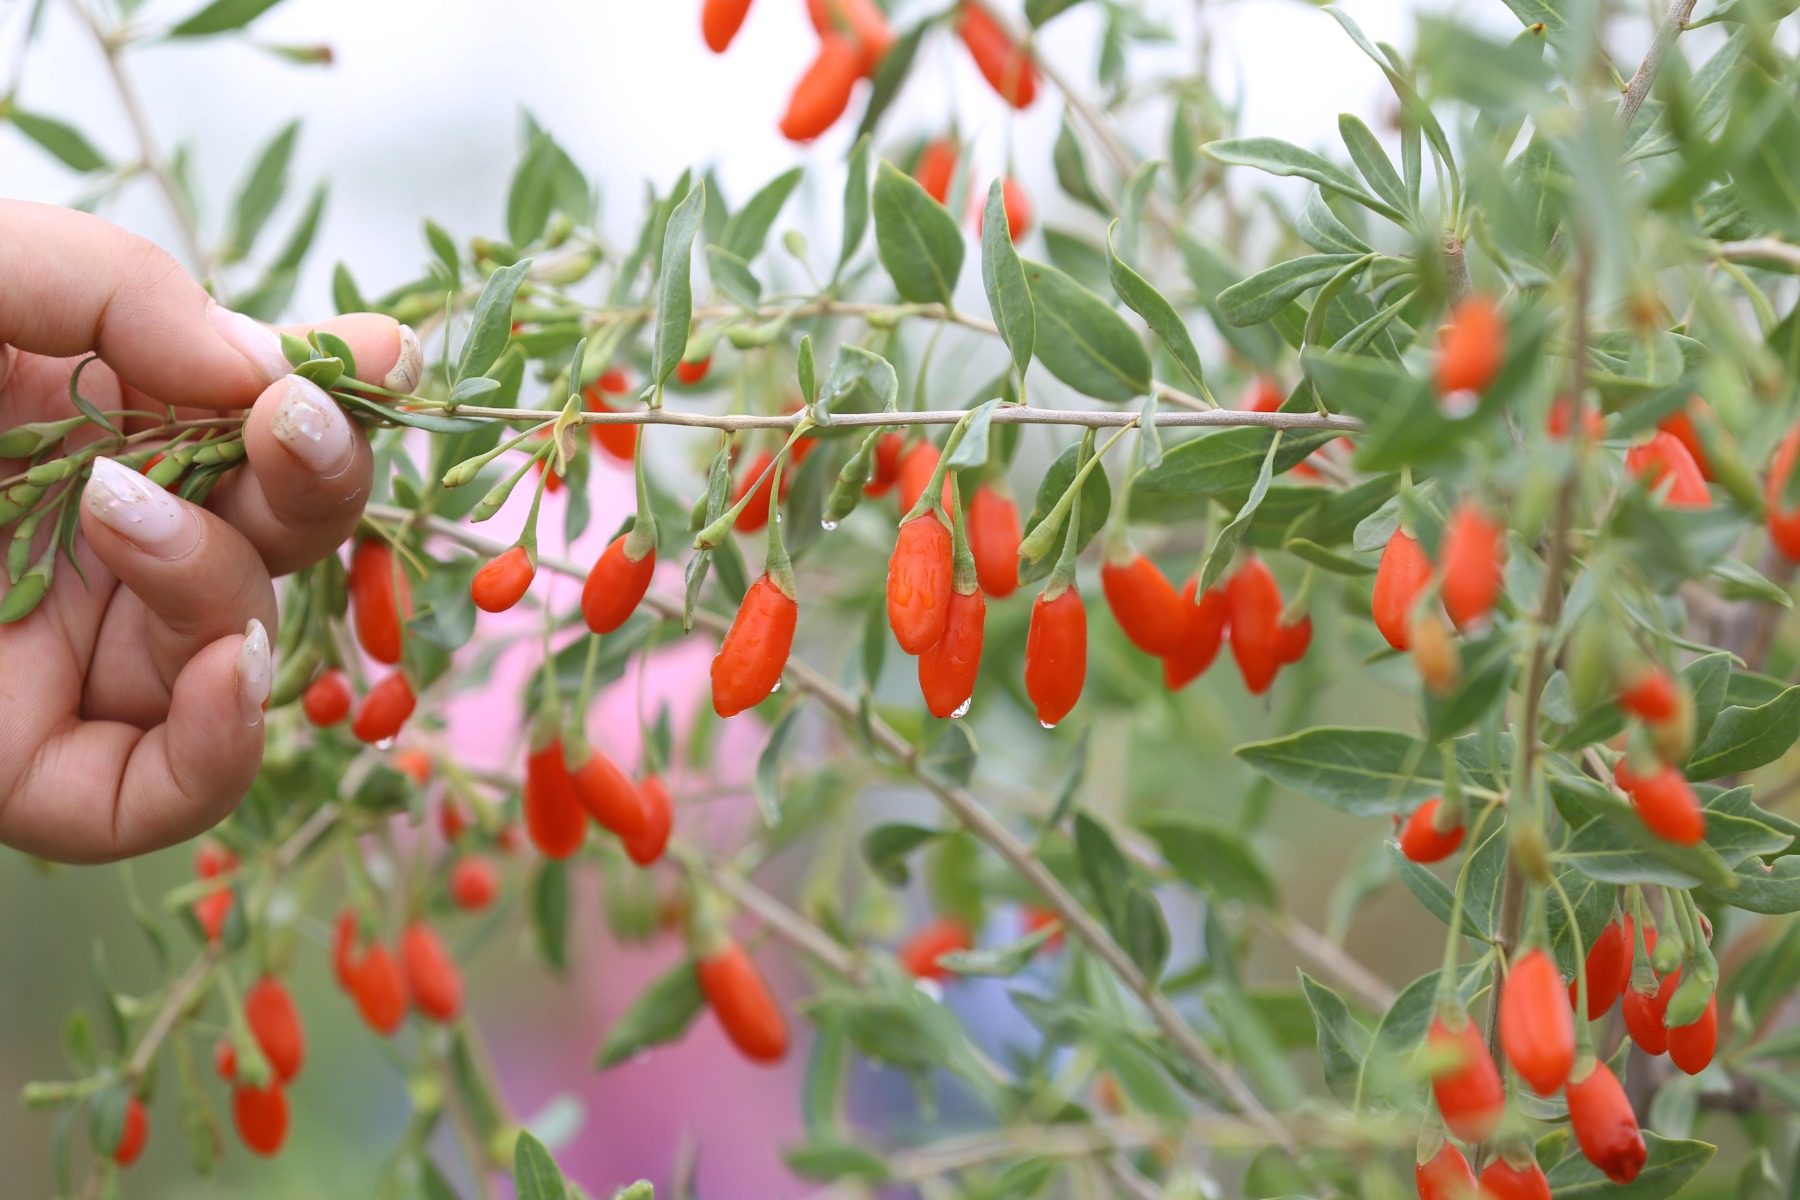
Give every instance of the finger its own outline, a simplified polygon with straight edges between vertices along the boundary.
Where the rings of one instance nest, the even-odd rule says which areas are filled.
[[[332,552],[354,532],[372,483],[372,455],[367,439],[326,393],[305,378],[290,376],[267,387],[254,406],[244,428],[247,467],[229,473],[210,496],[207,507],[241,533],[261,557],[270,575],[283,575],[316,562]]]
[[[246,794],[260,766],[264,740],[262,712],[274,676],[268,632],[254,619],[240,633],[216,640],[193,657],[177,677],[166,722],[146,732],[127,723],[73,720],[41,744],[12,792],[0,805],[0,839],[26,852],[59,861],[95,862],[137,855],[191,838],[221,821]]]
[[[155,619],[148,623],[150,657],[165,684],[171,685],[189,660],[208,644],[242,629],[253,618],[273,628],[276,616],[273,588],[263,561],[245,537],[215,514],[177,498],[117,461],[97,457],[83,495],[82,528],[96,557],[133,593]],[[93,671],[106,671],[108,662],[96,655]]]

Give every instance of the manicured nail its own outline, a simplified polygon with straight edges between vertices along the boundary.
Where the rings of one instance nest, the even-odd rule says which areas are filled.
[[[215,303],[207,310],[207,318],[219,335],[263,373],[268,381],[272,382],[289,373],[291,366],[282,352],[279,336],[267,327],[249,317],[225,308]]]
[[[348,420],[335,402],[316,384],[300,376],[288,376],[283,394],[271,422],[272,433],[295,458],[323,478],[330,479],[347,469],[353,457],[354,439]]]
[[[272,652],[267,632],[259,620],[251,618],[246,626],[236,665],[237,692],[241,715],[247,725],[254,726],[262,722],[264,705],[270,694],[272,683]]]
[[[397,327],[400,346],[398,359],[382,381],[382,386],[397,392],[411,392],[421,377],[423,363],[421,346],[416,334],[409,326],[402,324]]]
[[[96,458],[83,496],[88,509],[103,524],[145,552],[167,559],[179,558],[194,548],[199,539],[199,523],[174,497],[133,470],[109,458]]]

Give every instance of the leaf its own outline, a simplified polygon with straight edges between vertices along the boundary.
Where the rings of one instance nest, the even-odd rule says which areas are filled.
[[[1731,675],[1731,656],[1723,650],[1698,657],[1680,669],[1681,680],[1692,697],[1694,713],[1694,735],[1698,742],[1706,739],[1725,702],[1727,688]]]
[[[1199,588],[1203,592],[1214,584],[1233,560],[1239,544],[1268,492],[1274,464],[1281,444],[1283,431],[1275,430],[1258,475],[1246,499],[1233,518],[1216,535],[1203,563]]]
[[[1059,184],[1064,192],[1078,202],[1107,217],[1113,216],[1112,209],[1095,188],[1088,170],[1084,155],[1071,123],[1065,113],[1053,150],[1053,164]]]
[[[1371,1033],[1353,1016],[1340,996],[1301,971],[1299,976],[1303,993],[1316,1029],[1317,1045],[1327,1087],[1340,1102],[1348,1104],[1354,1102],[1357,1083],[1371,1043]]]
[[[1202,147],[1204,153],[1222,163],[1252,167],[1275,175],[1305,178],[1328,190],[1339,193],[1404,227],[1408,220],[1404,212],[1367,191],[1349,174],[1325,158],[1279,139],[1262,137],[1215,141]]]
[[[938,303],[950,307],[966,249],[955,218],[910,177],[885,160],[877,166],[872,199],[878,256],[903,300],[919,303]]]
[[[786,1149],[782,1154],[783,1161],[799,1177],[818,1182],[833,1182],[840,1179],[853,1178],[867,1184],[878,1184],[887,1179],[889,1173],[886,1164],[871,1151],[849,1144],[814,1144]]]
[[[1279,783],[1355,816],[1373,816],[1404,812],[1417,803],[1441,793],[1442,780],[1438,754],[1426,754],[1424,743],[1397,730],[1373,728],[1317,727],[1281,738],[1238,746],[1234,754]]]
[[[948,470],[970,470],[982,468],[990,457],[990,435],[993,416],[1003,401],[997,398],[985,402],[976,408],[966,420],[963,436],[948,461]]]
[[[912,852],[946,835],[947,831],[903,823],[891,823],[877,826],[864,835],[861,846],[864,859],[877,874],[895,888],[903,886],[910,880],[910,871],[906,859]]]
[[[205,36],[243,28],[281,0],[214,0],[214,2],[197,11],[175,25],[167,35],[170,39]]]
[[[1789,750],[1800,735],[1800,685],[1787,689],[1765,704],[1752,708],[1733,706],[1720,712],[1703,741],[1695,750],[1685,766],[1685,772],[1691,780],[1702,781],[1745,772],[1775,761]]]
[[[513,174],[508,191],[506,214],[507,236],[514,247],[523,247],[539,238],[545,231],[555,204],[555,193],[559,150],[549,133],[540,131],[532,137]]]
[[[1008,977],[1016,975],[1032,962],[1044,945],[1060,932],[1056,925],[1046,924],[1027,936],[1003,945],[941,954],[936,961],[938,965],[963,976]]]
[[[387,405],[361,395],[345,391],[333,392],[334,398],[343,406],[369,414],[395,424],[442,434],[459,434],[480,432],[484,427],[491,427],[492,422],[471,418],[461,418],[442,415],[436,410],[405,410]]]
[[[518,1200],[567,1200],[568,1192],[564,1179],[553,1157],[540,1141],[527,1131],[520,1130],[515,1144],[513,1166],[513,1185]]]
[[[661,260],[662,265],[658,288],[658,305],[652,373],[654,382],[660,384],[672,374],[684,356],[688,342],[692,312],[691,267],[692,244],[704,214],[706,188],[703,182],[693,188],[671,214],[664,232]]]
[[[693,963],[684,961],[646,986],[609,1030],[595,1058],[595,1070],[602,1070],[617,1064],[652,1046],[679,1040],[703,1008],[704,1000]]]
[[[529,911],[534,939],[540,954],[548,965],[559,974],[567,968],[566,950],[569,898],[569,883],[566,865],[560,861],[546,861],[532,874],[529,891]]]
[[[459,356],[454,378],[457,383],[465,378],[484,375],[505,350],[510,338],[513,299],[531,264],[531,260],[526,259],[495,271],[488,279],[472,312],[470,327]]]
[[[1121,899],[1121,911],[1113,928],[1114,935],[1145,977],[1152,981],[1159,979],[1170,950],[1170,935],[1165,916],[1153,893],[1141,881],[1133,880],[1126,888]]]
[[[1125,304],[1138,314],[1158,337],[1195,388],[1204,389],[1203,370],[1196,347],[1186,326],[1172,304],[1146,280],[1119,258],[1111,243],[1116,222],[1108,229],[1107,246],[1111,280],[1114,290]]]
[[[1040,482],[1032,511],[1027,515],[1023,532],[1027,537],[1042,523],[1071,485],[1076,474],[1080,450],[1080,444],[1071,444],[1053,461]],[[1072,507],[1079,515],[1078,544],[1082,549],[1104,528],[1111,510],[1112,496],[1110,483],[1104,471],[1097,469],[1086,478],[1079,498]],[[1047,554],[1038,563],[1020,560],[1020,582],[1026,584],[1049,574],[1055,555]]]
[[[1427,911],[1448,927],[1455,909],[1454,894],[1449,886],[1427,868],[1407,858],[1395,842],[1383,840],[1383,849],[1395,874]],[[1461,929],[1466,936],[1486,940],[1491,936],[1466,904],[1461,915]]]
[[[1195,815],[1177,812],[1160,812],[1138,820],[1137,825],[1152,838],[1176,875],[1193,887],[1214,896],[1273,911],[1279,909],[1275,883],[1244,838],[1237,831]]]
[[[1036,357],[1051,374],[1080,393],[1105,401],[1124,403],[1151,390],[1151,360],[1139,336],[1111,305],[1055,267],[1026,260],[1024,266],[1037,319]]]
[[[942,732],[921,760],[920,767],[934,777],[954,787],[965,787],[972,776],[979,757],[979,751],[972,728],[965,722],[959,720],[946,723]]]
[[[1110,925],[1116,924],[1124,909],[1124,892],[1133,879],[1132,869],[1107,828],[1086,813],[1077,813],[1074,822],[1074,836],[1077,859],[1084,879],[1095,902],[1095,906]]]
[[[802,169],[796,167],[777,177],[759,191],[740,209],[727,219],[719,243],[726,250],[746,262],[753,260],[761,252],[769,233],[783,206],[803,176]]]
[[[0,106],[0,116],[11,120],[20,132],[74,171],[85,173],[105,169],[109,164],[108,159],[75,127],[58,119],[20,109]]]
[[[1735,882],[1729,867],[1706,842],[1689,848],[1676,846],[1643,829],[1632,811],[1603,810],[1601,816],[1577,831],[1558,859],[1596,881],[1619,884],[1640,883],[1686,888],[1702,885],[1729,886]],[[1739,820],[1712,815],[1708,819],[1708,838],[1720,832],[1721,822]],[[1752,821],[1740,823],[1767,830]]]
[[[1736,870],[1736,886],[1722,889],[1703,888],[1697,893],[1701,899],[1767,915],[1785,915],[1800,911],[1800,856],[1787,856],[1766,867],[1759,859],[1746,862]]]
[[[1277,432],[1271,428],[1238,427],[1208,431],[1167,449],[1159,467],[1141,469],[1132,481],[1134,513],[1139,503],[1173,502],[1185,499],[1195,500],[1246,493],[1255,485]],[[1283,430],[1272,473],[1283,474],[1338,435],[1327,430]]]
[[[1612,1183],[1580,1153],[1570,1154],[1546,1173],[1556,1200],[1662,1200],[1675,1194],[1712,1159],[1717,1147],[1704,1142],[1672,1140],[1646,1130],[1643,1135],[1648,1153],[1647,1161],[1633,1182],[1623,1186]],[[1515,8],[1520,0],[1508,0]]]
[[[1356,253],[1308,255],[1274,265],[1231,286],[1219,294],[1216,301],[1224,318],[1235,326],[1250,326],[1269,320],[1304,292],[1323,285],[1365,255]]]
[[[1379,141],[1362,120],[1352,114],[1344,113],[1339,118],[1340,135],[1353,162],[1369,185],[1379,196],[1397,209],[1408,211],[1411,207],[1404,183]]]
[[[870,137],[864,134],[858,140],[849,160],[843,200],[843,233],[838,268],[840,274],[859,248],[870,217],[870,186],[868,160],[870,149]]]
[[[290,162],[300,126],[297,120],[284,127],[264,148],[236,196],[229,231],[220,252],[227,261],[236,261],[248,254],[286,189]]]
[[[781,762],[786,744],[802,707],[799,703],[792,703],[785,710],[775,724],[757,762],[754,784],[755,794],[765,823],[770,829],[780,823],[781,815],[780,780]]]
[[[991,184],[985,203],[982,238],[982,279],[995,324],[1012,355],[1016,371],[1023,378],[1034,352],[1036,323],[1033,300],[1005,218],[1002,180],[996,179]]]

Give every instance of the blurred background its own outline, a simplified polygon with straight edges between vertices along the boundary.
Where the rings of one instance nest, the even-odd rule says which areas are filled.
[[[685,167],[711,165],[734,203],[797,161],[818,163],[779,226],[804,229],[815,246],[833,246],[842,167],[854,120],[807,148],[783,141],[775,122],[814,44],[799,0],[758,0],[729,56],[707,54],[698,35],[698,0],[288,0],[256,23],[249,43],[330,47],[330,66],[297,66],[243,41],[145,46],[128,59],[149,116],[165,146],[187,143],[208,229],[265,141],[290,118],[304,119],[288,201],[271,226],[283,230],[314,179],[330,180],[330,205],[289,311],[296,318],[330,312],[330,269],[342,259],[370,295],[416,276],[426,256],[419,225],[427,215],[460,238],[499,232],[524,110],[546,126],[600,187],[603,229],[616,241],[635,236],[645,180],[665,191]],[[804,1196],[810,1189],[783,1170],[778,1150],[798,1130],[802,1054],[772,1074],[744,1065],[705,1018],[681,1044],[597,1077],[586,1065],[605,1028],[642,984],[675,960],[677,945],[623,948],[608,941],[592,888],[577,893],[572,972],[560,981],[542,971],[518,918],[483,940],[468,972],[474,1013],[489,1034],[509,1102],[558,1148],[565,1169],[596,1194],[640,1176],[663,1184],[677,1159],[696,1160],[702,1196]],[[0,850],[0,1196],[49,1197],[51,1117],[25,1112],[12,1099],[27,1080],[63,1077],[58,1035],[71,1005],[91,1002],[96,941],[123,991],[154,985],[153,963],[129,916],[120,869],[49,869]],[[234,1145],[215,1180],[196,1181],[187,1168],[173,1104],[158,1099],[149,1151],[126,1182],[129,1197],[362,1197],[407,1121],[406,1080],[333,988],[321,954],[301,956],[294,985],[308,1020],[310,1066],[294,1088],[289,1150],[273,1164],[253,1162]],[[1381,130],[1392,103],[1384,80],[1327,15],[1294,0],[1147,0],[1137,7],[1178,34],[1173,44],[1133,50],[1134,79],[1190,69],[1199,54],[1220,95],[1241,97],[1241,130],[1334,152],[1337,113],[1352,110]],[[991,93],[964,56],[938,45],[881,126],[878,149],[942,131],[955,117],[983,179],[1008,169],[1027,186],[1043,222],[1103,234],[1097,218],[1058,194],[1049,154],[1062,117],[1054,94],[1016,115]],[[1120,715],[1089,775],[1101,793],[1213,792],[1200,801],[1224,804],[1246,786],[1227,753],[1271,724],[1230,671],[1213,671],[1183,708],[1139,721]],[[111,158],[129,159],[134,140],[89,33],[60,0],[45,3],[38,38],[25,48],[30,0],[0,0],[0,95],[77,125]],[[1317,929],[1330,927],[1329,889],[1350,868],[1345,847],[1372,849],[1382,831],[1295,798],[1277,797],[1262,843],[1289,908]],[[1442,929],[1393,885],[1347,930],[1349,950],[1390,981],[1405,981],[1436,965]],[[0,122],[0,195],[56,203],[77,199],[79,185],[48,155]],[[1442,3],[1342,0],[1371,37],[1407,46],[1415,11],[1437,9],[1500,31],[1518,27],[1500,0]],[[497,767],[517,762],[518,722],[473,699],[452,714],[457,751]],[[1287,686],[1318,690],[1318,721],[1368,724],[1407,717],[1400,692],[1347,694],[1317,665]],[[711,648],[689,643],[659,654],[645,688],[684,715],[700,701]],[[1098,19],[1080,7],[1046,27],[1043,52],[1074,80],[1093,79]],[[1019,1032],[1000,985],[956,983],[951,999],[991,1049]],[[159,194],[140,184],[100,211],[175,251],[179,244]],[[634,763],[638,680],[629,672],[594,714],[622,761]],[[135,888],[150,904],[191,873],[184,847],[136,863]],[[603,539],[630,506],[628,474],[596,468],[594,527]],[[862,1117],[911,1108],[898,1080],[871,1076],[858,1089]],[[736,728],[722,749],[726,782],[747,780],[761,734]],[[1127,121],[1126,135],[1151,156],[1165,153],[1166,117],[1153,110]],[[871,818],[926,811],[898,791],[870,799]],[[1257,978],[1292,984],[1292,964],[1269,952],[1253,961]],[[198,4],[151,2],[141,10],[146,23],[179,19]],[[763,958],[785,994],[805,992],[781,954]],[[744,799],[726,794],[714,809],[725,824],[746,818]],[[1196,941],[1193,914],[1173,914],[1178,946]],[[959,1119],[952,1101],[937,1121]]]

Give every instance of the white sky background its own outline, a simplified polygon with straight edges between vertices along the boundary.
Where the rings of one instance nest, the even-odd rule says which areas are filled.
[[[277,240],[313,179],[331,177],[332,199],[292,311],[300,315],[327,312],[330,265],[344,258],[368,293],[416,276],[426,258],[418,222],[429,215],[460,239],[501,230],[521,107],[532,109],[602,188],[604,226],[616,240],[631,236],[646,177],[665,188],[687,164],[713,162],[733,202],[796,161],[840,163],[848,147],[851,119],[811,148],[794,147],[776,133],[776,120],[815,43],[799,0],[758,0],[729,55],[715,58],[699,41],[697,0],[287,0],[253,27],[260,40],[296,44],[330,43],[338,58],[333,68],[297,67],[224,39],[145,48],[130,55],[131,67],[164,145],[193,140],[209,236],[217,237],[222,207],[263,142],[292,115],[306,118],[289,198],[264,237]],[[1339,111],[1356,111],[1376,127],[1390,100],[1385,83],[1327,15],[1294,0],[1145,0],[1144,10],[1189,35],[1197,18],[1213,23],[1220,91],[1245,95],[1244,133],[1277,136],[1342,157],[1334,126]],[[1014,117],[987,88],[961,51],[939,41],[922,53],[922,68],[882,128],[883,145],[943,128],[954,111],[975,143],[978,181],[1005,165],[1008,144],[1041,215],[1071,220],[1048,163],[1061,109],[1051,88],[1022,116]],[[22,105],[76,123],[107,153],[122,160],[133,153],[129,129],[91,42],[60,0],[51,0],[43,35],[23,61]],[[1371,37],[1408,45],[1414,10],[1450,10],[1505,34],[1518,26],[1500,0],[1342,0]],[[0,195],[56,202],[73,198],[78,186],[49,157],[0,124]],[[1095,14],[1077,8],[1044,31],[1047,53],[1074,79],[1091,79],[1098,42]],[[783,221],[808,229],[819,258],[835,249],[839,179],[827,174]],[[172,230],[155,190],[139,184],[105,214],[172,247]],[[0,95],[13,86],[27,0],[0,0]],[[1168,49],[1134,57],[1137,78],[1188,69],[1187,49]],[[145,19],[179,19],[202,0],[150,0]],[[1148,153],[1166,155],[1163,129],[1135,130]],[[906,0],[903,17],[927,6]]]

